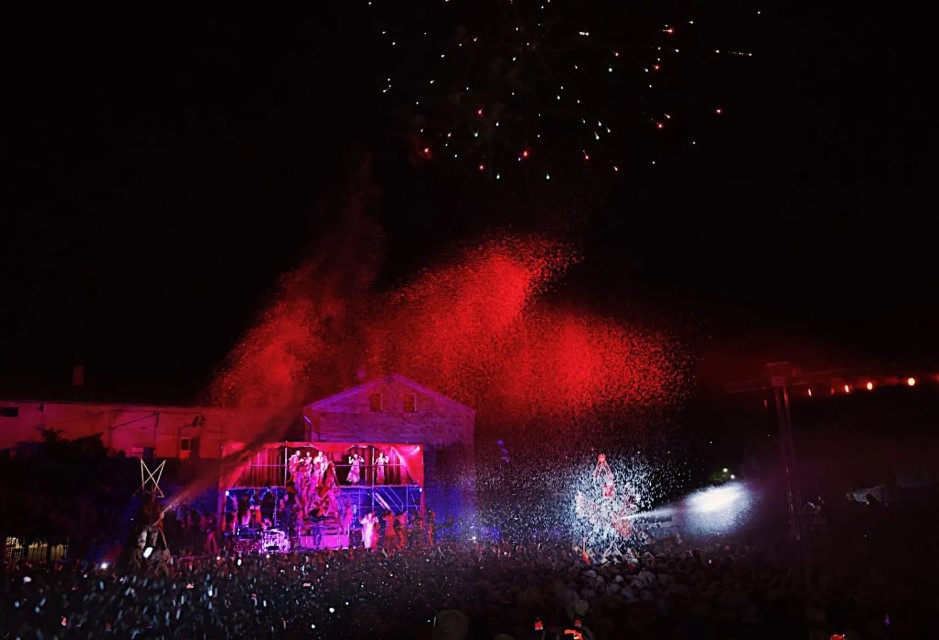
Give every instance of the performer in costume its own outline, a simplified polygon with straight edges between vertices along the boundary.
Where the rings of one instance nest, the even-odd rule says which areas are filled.
[[[336,465],[327,457],[322,464],[323,472],[323,486],[327,489],[339,484],[338,478],[336,472]]]
[[[328,463],[327,459],[322,451],[318,451],[317,455],[313,460],[313,478],[315,487],[319,487],[323,485],[324,481],[324,476]]]
[[[395,549],[397,542],[397,537],[395,527],[396,518],[392,512],[388,511],[383,517],[384,522],[383,547],[390,549]]]
[[[294,483],[296,485],[298,481],[298,474],[301,461],[301,453],[298,448],[288,459],[287,465],[290,476],[290,478]]]
[[[599,454],[598,461],[593,474],[595,482],[602,482],[602,497],[611,499],[615,497],[615,478],[610,467],[606,460],[605,454]]]
[[[384,451],[380,451],[379,455],[375,462],[376,466],[376,484],[385,484],[385,466],[389,459],[385,455]]]
[[[363,544],[366,549],[374,549],[377,547],[378,539],[378,525],[379,521],[374,512],[369,512],[360,522],[363,527]]]
[[[404,549],[408,547],[408,542],[409,524],[408,513],[405,511],[397,517],[397,525],[396,529],[400,548]]]
[[[350,469],[347,476],[347,482],[350,484],[358,484],[360,479],[360,470],[363,459],[357,452],[349,457]]]
[[[297,470],[297,478],[296,485],[298,501],[304,513],[308,512],[310,493],[312,461],[311,454],[307,451],[305,457],[301,458]]]

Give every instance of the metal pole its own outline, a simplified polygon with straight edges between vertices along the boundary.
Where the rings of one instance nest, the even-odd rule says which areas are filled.
[[[796,541],[800,541],[802,536],[801,517],[801,501],[794,450],[791,418],[788,395],[784,376],[772,378],[779,429],[782,459],[786,480],[787,499],[790,533]]]
[[[772,378],[780,432],[781,450],[787,484],[787,497],[789,512],[790,534],[797,543],[801,560],[805,588],[808,588],[811,575],[810,561],[804,538],[801,514],[801,496],[794,442],[789,398],[785,378],[781,376]]]

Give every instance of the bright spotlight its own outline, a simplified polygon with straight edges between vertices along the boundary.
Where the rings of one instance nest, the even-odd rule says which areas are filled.
[[[909,386],[915,386],[916,382],[916,379],[913,377],[909,377],[907,380],[908,387]]]
[[[700,492],[691,496],[691,504],[694,511],[698,513],[711,513],[719,511],[729,506],[742,497],[743,491],[739,485],[724,485],[717,487],[713,487]]]
[[[143,556],[145,559],[149,559],[152,554],[154,550],[153,547],[148,547],[143,551]]]
[[[845,393],[849,393],[850,391],[850,386],[846,384],[845,383],[844,388]]]
[[[726,474],[730,471],[729,470],[727,467],[724,467],[722,470],[723,473]]]
[[[873,383],[869,381],[869,382],[866,383],[866,387],[869,391],[873,389]]]
[[[749,487],[735,479],[724,484],[703,489],[688,496],[678,504],[673,516],[674,523],[682,529],[699,534],[730,533],[746,525],[750,518],[755,498]]]
[[[109,563],[107,562],[102,562],[100,565],[100,569],[105,570],[107,570],[109,566]]]

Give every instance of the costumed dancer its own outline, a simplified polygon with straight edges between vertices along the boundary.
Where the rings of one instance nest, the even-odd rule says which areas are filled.
[[[376,484],[385,484],[385,466],[389,460],[384,451],[380,451],[379,455],[375,462],[376,466]]]
[[[363,459],[358,453],[355,453],[349,457],[350,469],[347,476],[347,482],[350,484],[358,484],[360,479],[360,470]]]
[[[324,475],[323,482],[324,487],[329,488],[339,483],[334,464],[327,457],[323,464],[323,471]]]
[[[377,548],[378,540],[378,527],[379,521],[374,512],[369,512],[360,522],[363,527],[363,544],[366,549],[373,549]]]
[[[611,499],[615,497],[615,478],[610,467],[606,460],[605,454],[598,454],[598,461],[593,474],[594,481],[602,483],[602,497]]]
[[[298,474],[301,461],[301,453],[298,448],[288,459],[287,466],[290,475],[290,479],[294,482],[295,486],[298,481]]]
[[[301,459],[298,469],[298,473],[297,496],[304,514],[309,512],[311,488],[311,475],[313,460],[310,452],[307,451],[305,457]]]
[[[328,462],[323,452],[319,450],[313,461],[313,473],[314,487],[318,488],[324,484],[324,477]]]
[[[383,546],[388,549],[394,549],[397,544],[397,537],[395,527],[396,520],[395,515],[389,511],[381,518],[385,521],[384,528]]]
[[[407,511],[405,511],[397,517],[397,526],[398,540],[400,548],[404,549],[408,547],[409,520]]]

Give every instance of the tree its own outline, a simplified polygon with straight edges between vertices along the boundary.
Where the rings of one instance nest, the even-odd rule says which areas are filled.
[[[11,536],[26,540],[44,539],[50,543],[68,542],[72,557],[87,557],[97,546],[121,539],[129,522],[126,514],[137,483],[135,478],[136,460],[109,456],[99,434],[69,440],[61,437],[61,432],[50,429],[41,429],[42,440],[37,446],[19,455],[10,455],[0,460],[0,501],[5,507],[0,513],[0,531],[4,537]]]

